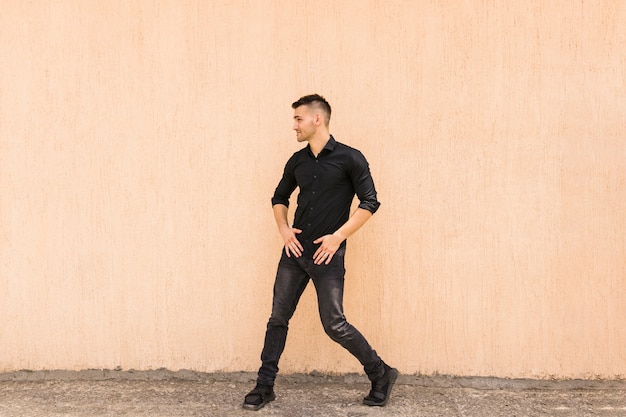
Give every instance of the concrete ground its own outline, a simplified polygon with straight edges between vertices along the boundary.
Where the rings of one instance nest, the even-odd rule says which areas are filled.
[[[114,370],[92,370],[77,372],[54,371],[20,372],[0,374],[0,417],[115,416],[177,417],[182,416],[311,416],[380,417],[391,416],[422,417],[438,416],[559,416],[626,416],[626,381],[563,381],[507,380],[491,378],[468,378],[401,376],[396,384],[389,404],[383,408],[371,408],[361,404],[361,399],[369,389],[369,382],[361,375],[330,376],[317,374],[280,376],[276,384],[277,399],[258,412],[248,411],[241,408],[243,397],[254,386],[254,374],[246,373],[203,374],[188,371],[172,372],[165,370],[139,372]]]

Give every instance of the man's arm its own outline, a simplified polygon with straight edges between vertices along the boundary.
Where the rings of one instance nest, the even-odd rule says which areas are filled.
[[[372,212],[361,208],[357,208],[350,217],[347,222],[332,234],[323,236],[314,241],[315,244],[321,243],[320,247],[318,248],[313,257],[315,264],[329,263],[342,242],[352,235],[364,225],[372,216]]]
[[[290,227],[287,219],[288,207],[282,204],[274,204],[273,207],[274,217],[280,233],[283,239],[286,253],[289,258],[292,254],[296,257],[300,257],[303,251],[303,247],[295,236],[303,231],[302,230]]]

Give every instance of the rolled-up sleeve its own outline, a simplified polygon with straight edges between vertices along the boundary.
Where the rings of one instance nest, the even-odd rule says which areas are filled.
[[[355,192],[360,203],[358,207],[369,211],[373,214],[377,211],[380,206],[380,202],[377,199],[377,194],[372,176],[369,167],[369,165],[363,154],[357,151],[354,155],[353,160],[353,164],[351,172],[352,180],[355,188]]]
[[[276,188],[273,196],[271,200],[273,206],[277,204],[281,204],[289,208],[289,200],[291,195],[297,186],[296,178],[294,174],[295,154],[287,163],[284,170],[283,175]]]

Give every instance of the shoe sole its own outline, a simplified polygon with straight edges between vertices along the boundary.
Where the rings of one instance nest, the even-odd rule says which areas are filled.
[[[379,407],[385,406],[388,402],[390,398],[393,387],[399,375],[399,373],[395,368],[390,371],[391,374],[389,380],[389,385],[386,394],[384,402],[375,402],[369,401],[365,399],[363,400],[363,404],[370,406],[381,406]]]
[[[275,394],[272,393],[271,395],[264,399],[261,403],[257,405],[249,404],[244,403],[243,406],[244,409],[252,411],[257,411],[262,408],[268,403],[275,400]]]

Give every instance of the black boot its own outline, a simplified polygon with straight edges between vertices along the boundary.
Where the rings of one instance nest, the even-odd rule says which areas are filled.
[[[386,364],[384,364],[385,371],[382,377],[376,381],[372,381],[372,387],[370,393],[363,400],[363,404],[370,406],[385,406],[389,399],[394,384],[399,374],[398,370],[390,367]]]
[[[266,404],[274,400],[275,396],[272,385],[267,385],[257,384],[254,389],[247,394],[244,399],[243,408],[246,409],[255,411],[260,409]]]

